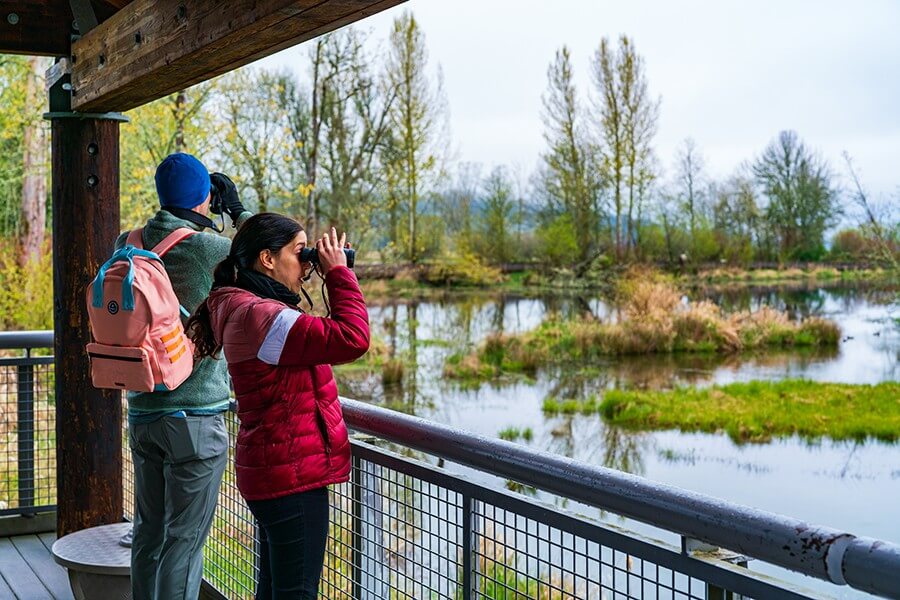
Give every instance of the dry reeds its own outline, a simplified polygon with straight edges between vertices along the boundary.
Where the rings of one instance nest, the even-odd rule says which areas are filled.
[[[803,346],[835,347],[841,332],[835,323],[821,318],[809,318],[799,323],[792,321],[783,313],[766,306],[753,313],[724,314],[716,304],[706,300],[690,303],[668,278],[653,273],[632,271],[619,285],[617,293],[622,316],[618,322],[603,322],[592,317],[564,320],[553,314],[532,331],[517,335],[491,334],[474,355],[454,356],[445,369],[445,375],[462,379],[495,375],[505,371],[532,372],[541,366],[576,359],[589,359],[602,356],[695,352],[730,354],[752,349]]]

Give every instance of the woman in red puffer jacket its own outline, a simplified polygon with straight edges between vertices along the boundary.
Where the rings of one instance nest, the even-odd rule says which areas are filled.
[[[249,218],[236,233],[229,256],[216,267],[212,292],[188,323],[188,332],[195,343],[198,357],[213,355],[223,350],[236,394],[240,424],[235,453],[237,485],[260,527],[260,577],[256,598],[316,598],[328,532],[328,485],[348,481],[350,469],[350,446],[331,365],[353,361],[365,353],[369,345],[368,313],[356,277],[346,266],[345,239],[333,229],[315,243],[328,292],[331,311],[329,318],[309,316],[298,309],[301,283],[312,265],[300,261],[300,251],[307,246],[306,234],[294,219],[271,213],[262,213]]]

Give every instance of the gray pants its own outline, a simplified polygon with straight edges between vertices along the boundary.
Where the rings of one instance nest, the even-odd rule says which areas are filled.
[[[152,423],[135,425],[129,428],[129,439],[134,465],[135,481],[134,533],[132,545],[131,581],[134,600],[197,600],[203,569],[203,546],[211,525],[217,502],[219,488],[227,460],[228,437],[223,414],[209,416],[163,417]]]

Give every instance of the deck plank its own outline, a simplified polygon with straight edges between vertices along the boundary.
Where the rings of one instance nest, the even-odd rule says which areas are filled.
[[[9,538],[1,538],[0,543],[0,573],[12,591],[13,597],[19,600],[48,600],[52,598],[49,591],[31,569],[29,565],[18,551]]]
[[[56,563],[47,548],[37,535],[12,537],[11,541],[33,572],[47,589],[54,600],[75,600],[71,590],[66,569]]]
[[[15,598],[12,590],[6,582],[2,573],[0,573],[0,597],[5,599],[10,598]]]
[[[52,544],[56,541],[57,537],[55,532],[48,532],[42,533],[37,535],[43,544],[52,555]]]

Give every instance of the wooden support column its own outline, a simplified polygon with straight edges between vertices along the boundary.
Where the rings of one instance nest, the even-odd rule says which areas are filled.
[[[91,526],[121,522],[123,515],[122,466],[122,412],[121,391],[95,389],[91,383],[89,362],[84,346],[91,340],[84,289],[110,254],[119,231],[119,115],[81,115],[69,112],[54,112],[47,115],[52,121],[52,191],[56,430],[57,452],[57,535],[61,536]]]

